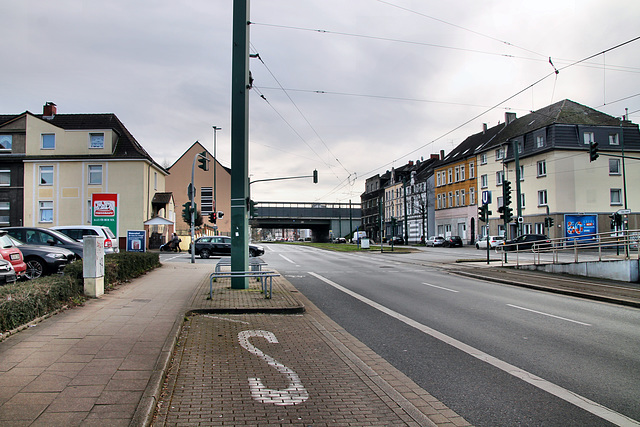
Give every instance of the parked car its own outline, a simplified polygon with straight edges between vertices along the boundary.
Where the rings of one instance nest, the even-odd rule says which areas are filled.
[[[26,244],[10,236],[9,237],[13,242],[22,252],[26,266],[25,279],[35,279],[42,276],[61,272],[68,263],[73,262],[76,258],[75,254],[71,251],[65,248],[46,245],[32,245]]]
[[[346,238],[342,237],[339,237],[334,239],[333,243],[346,243]]]
[[[492,249],[499,245],[503,243],[504,239],[504,236],[489,236],[489,247]],[[475,244],[476,249],[486,249],[487,247],[487,238],[488,237],[484,236],[479,239],[478,240]]]
[[[83,242],[83,237],[87,235],[92,235],[102,237],[104,237],[104,248],[105,254],[115,253],[119,252],[119,241],[109,227],[103,226],[81,225],[72,225],[70,226],[56,226],[49,228],[51,229],[59,231],[77,241]]]
[[[4,285],[8,283],[14,283],[17,281],[17,277],[12,265],[10,262],[0,258],[0,285]]]
[[[0,254],[1,258],[11,263],[17,277],[21,279],[24,275],[27,268],[26,264],[24,261],[23,255],[19,248],[14,244],[12,239],[11,239],[6,231],[0,231]]]
[[[83,258],[83,244],[55,230],[36,227],[6,227],[2,229],[7,231],[11,237],[27,244],[46,245],[60,247],[71,250],[75,255],[77,260]]]
[[[231,238],[226,236],[204,236],[195,240],[195,255],[199,255],[201,258],[206,259],[213,255],[220,255],[227,256],[231,255]],[[264,254],[264,248],[256,245],[250,244],[249,249],[250,256],[255,257],[260,256]],[[190,243],[189,248],[190,253],[192,247]]]
[[[425,243],[426,246],[430,247],[434,247],[443,246],[445,241],[444,237],[440,236],[431,236]]]
[[[540,234],[524,234],[513,239],[505,241],[498,247],[505,251],[524,250],[532,249],[535,243],[537,248],[544,249],[550,248],[552,245],[552,243],[546,235]]]
[[[444,239],[443,246],[446,247],[461,247],[463,246],[463,242],[460,236],[450,236],[450,237]]]
[[[389,244],[398,245],[404,245],[404,238],[400,236],[394,236],[392,237],[385,240],[387,240]]]

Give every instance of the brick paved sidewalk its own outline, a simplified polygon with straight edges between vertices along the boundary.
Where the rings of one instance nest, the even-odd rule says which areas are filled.
[[[467,422],[434,398],[328,318],[282,277],[274,280],[273,299],[265,299],[259,283],[252,281],[248,290],[231,290],[227,279],[214,283],[213,299],[209,299],[209,282],[203,283],[194,294],[191,314],[184,323],[160,399],[153,425],[173,425],[256,426],[271,425],[331,426],[385,426],[396,425],[419,426],[468,426]]]

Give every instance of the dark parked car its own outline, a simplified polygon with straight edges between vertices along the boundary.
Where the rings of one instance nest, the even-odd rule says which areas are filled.
[[[226,236],[204,236],[195,240],[195,255],[199,255],[203,259],[209,258],[212,255],[218,255],[227,256],[231,255],[231,238]],[[264,254],[264,248],[260,246],[249,244],[249,250],[250,256],[255,257],[260,256]],[[191,252],[191,243],[189,247],[189,252]]]
[[[404,244],[404,240],[403,237],[399,236],[394,236],[392,237],[387,237],[383,238],[383,243],[387,243],[391,244],[392,243],[395,245],[402,245]]]
[[[499,245],[498,247],[505,251],[524,250],[532,249],[535,243],[537,248],[542,249],[547,249],[551,247],[552,243],[546,235],[540,234],[525,234],[515,238],[511,240],[505,241],[503,245]]]
[[[83,256],[83,244],[55,230],[36,227],[6,227],[3,229],[8,232],[10,236],[18,240],[27,244],[43,245],[56,246],[71,250],[75,254],[77,259],[81,259]]]
[[[450,237],[444,239],[443,246],[446,247],[461,247],[463,246],[463,242],[460,236],[450,236]]]
[[[12,266],[10,262],[0,258],[0,286],[9,283],[15,283],[17,279],[16,273]]]
[[[10,237],[14,243],[22,252],[27,268],[25,274],[26,279],[34,279],[43,276],[61,272],[67,264],[75,260],[76,256],[73,252],[65,248],[46,245],[28,245],[14,238]]]

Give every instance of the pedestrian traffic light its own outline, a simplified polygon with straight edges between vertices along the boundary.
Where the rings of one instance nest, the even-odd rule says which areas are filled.
[[[249,200],[249,213],[251,218],[259,217],[258,216],[258,214],[256,206],[256,202],[252,200]]]
[[[209,222],[215,224],[216,224],[217,218],[217,213],[215,212],[211,212],[209,215]]]
[[[318,183],[318,172],[319,171],[315,170],[313,172],[313,183]]]
[[[201,153],[198,154],[198,161],[200,164],[199,163],[198,167],[205,171],[209,171],[209,160],[207,157],[207,152],[206,150]]]
[[[598,152],[597,154],[598,147],[598,143],[596,142],[591,142],[589,146],[589,150],[590,162],[592,162],[596,160],[599,156]]]
[[[191,218],[191,202],[187,202],[183,204],[182,217],[185,223],[189,224],[190,226]]]
[[[506,180],[504,181],[503,182],[503,204],[504,206],[508,206],[510,205],[512,201],[511,192],[511,182]]]

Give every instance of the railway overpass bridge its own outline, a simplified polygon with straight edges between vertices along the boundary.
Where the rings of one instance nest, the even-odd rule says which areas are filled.
[[[361,203],[332,203],[316,202],[308,203],[286,202],[255,202],[255,209],[250,218],[250,225],[255,228],[270,229],[307,229],[311,230],[313,242],[328,242],[331,238],[344,237],[361,226]]]

